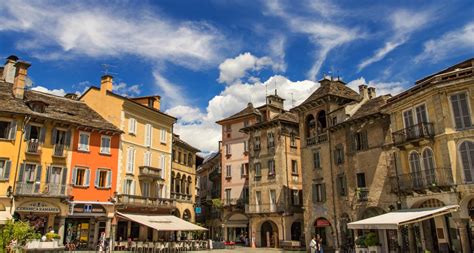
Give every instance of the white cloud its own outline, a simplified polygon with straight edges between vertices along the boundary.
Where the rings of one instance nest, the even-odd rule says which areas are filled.
[[[368,85],[370,87],[375,87],[377,96],[381,95],[392,94],[390,95],[395,95],[403,91],[404,89],[403,87],[408,83],[406,82],[385,82],[377,80],[372,80],[368,82],[366,82],[365,78],[361,77],[360,78],[353,80],[345,85],[357,92],[359,91],[359,90],[358,86],[364,84]]]
[[[147,10],[134,8],[123,10],[119,10],[109,3],[105,6],[85,4],[74,2],[58,5],[53,2],[38,1],[25,3],[20,1],[0,1],[0,15],[3,20],[0,24],[0,31],[15,31],[23,33],[27,38],[18,42],[18,48],[30,51],[31,54],[51,59],[64,57],[64,51],[70,55],[86,55],[92,57],[123,56],[128,54],[156,61],[170,62],[193,69],[205,67],[220,61],[220,51],[225,43],[222,36],[215,28],[204,22],[183,22],[167,18],[163,13],[158,13]]]
[[[129,85],[123,82],[119,82],[118,84],[114,84],[112,89],[114,92],[123,96],[131,97],[140,95],[141,92],[140,85],[134,84],[136,85]]]
[[[425,25],[426,25],[432,15],[433,14],[431,10],[419,11],[411,11],[402,9],[394,12],[389,18],[393,31],[392,32],[393,34],[388,41],[386,41],[383,47],[376,50],[373,55],[363,60],[358,66],[358,71],[360,71],[366,67],[385,58],[385,56],[394,50],[408,41],[412,33],[420,29]]]
[[[285,51],[286,37],[282,35],[277,35],[270,40],[269,45],[270,53],[272,57],[273,61],[273,69],[277,71],[285,72],[287,68],[287,65],[285,61]]]
[[[350,28],[334,23],[329,19],[323,20],[321,17],[321,11],[317,10],[315,14],[308,17],[303,17],[299,15],[293,15],[283,7],[280,1],[265,1],[267,8],[266,14],[280,17],[286,22],[292,31],[308,35],[311,41],[316,47],[317,49],[314,54],[314,62],[307,74],[307,78],[311,80],[316,80],[320,69],[323,63],[331,50],[342,45],[364,36],[364,33],[355,28]],[[328,2],[324,2],[324,6],[331,6]],[[313,9],[319,7],[313,5]],[[338,11],[335,8],[334,11]]]
[[[420,62],[428,59],[432,62],[436,62],[446,58],[460,53],[473,52],[474,50],[474,23],[469,23],[462,28],[449,32],[438,38],[430,40],[424,43],[424,47],[423,52],[418,55],[415,59],[415,62],[419,63]]]
[[[243,109],[250,100],[256,106],[262,105],[265,101],[265,94],[267,89],[269,93],[273,93],[276,87],[280,96],[286,99],[284,108],[288,109],[303,102],[315,89],[319,87],[319,84],[309,80],[299,81],[292,81],[282,76],[277,75],[270,78],[264,83],[259,82],[255,83],[236,83],[229,85],[219,94],[212,98],[209,102],[205,112],[203,112],[196,108],[181,106],[174,107],[166,111],[172,115],[178,117],[178,122],[175,126],[175,131],[185,140],[203,151],[211,151],[217,149],[217,143],[221,137],[221,131],[219,126],[215,122],[231,115]]]
[[[275,64],[270,57],[266,56],[260,58],[255,56],[248,52],[236,56],[235,58],[229,58],[227,59],[219,65],[220,74],[218,80],[221,83],[231,84],[235,82],[240,82],[242,78],[246,76],[248,72],[257,72],[267,67],[272,67],[274,71],[282,67],[278,64]]]
[[[155,83],[161,90],[164,94],[164,98],[165,97],[170,101],[164,101],[172,105],[184,105],[186,104],[186,100],[183,94],[183,92],[181,88],[177,85],[172,83],[163,76],[159,71],[155,70],[153,73],[153,75],[155,79]]]
[[[59,96],[64,96],[66,93],[64,89],[53,89],[51,90],[45,87],[41,86],[34,86],[36,87],[32,87],[31,90],[37,91],[54,95]]]

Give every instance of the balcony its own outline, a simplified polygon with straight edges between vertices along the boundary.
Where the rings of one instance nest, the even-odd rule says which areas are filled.
[[[248,207],[246,211],[247,214],[255,214],[274,213],[281,213],[285,212],[285,208],[283,205],[273,204],[259,204],[261,205],[251,204],[253,205],[248,205]]]
[[[26,154],[35,155],[40,155],[41,153],[41,145],[38,140],[34,139],[33,139],[26,141]]]
[[[363,188],[361,187],[362,188],[357,188],[356,192],[357,194],[357,199],[360,201],[368,201],[369,191],[369,189],[364,187]]]
[[[389,180],[391,180],[392,192],[397,193],[409,193],[416,192],[423,193],[429,190],[435,192],[445,191],[449,191],[454,184],[451,168],[437,168],[430,170],[425,170],[399,175],[397,181],[397,177],[393,177]]]
[[[54,197],[65,198],[70,196],[71,190],[71,185],[65,185],[54,183],[29,182],[17,182],[16,185],[14,195],[17,196],[31,196],[50,197]]]
[[[63,144],[55,144],[53,148],[53,157],[62,158],[64,158],[66,155],[65,145]]]
[[[117,200],[119,205],[127,205],[141,207],[147,207],[168,208],[173,208],[177,205],[176,204],[175,200],[171,199],[154,197],[148,197],[135,195],[125,194],[121,194],[117,195]]]
[[[323,143],[328,141],[328,133],[326,132],[322,132],[324,133],[320,133],[316,136],[311,137],[307,138],[306,137],[306,142],[307,146],[315,145],[318,144]]]
[[[408,144],[418,144],[420,141],[434,137],[434,129],[432,123],[423,122],[417,124],[395,132],[392,134],[393,140],[395,146],[402,146]]]
[[[223,199],[223,206],[225,207],[229,207],[244,208],[245,205],[248,204],[248,199],[244,198],[236,198],[232,199]]]
[[[149,166],[140,166],[139,169],[139,177],[151,178],[154,180],[164,180],[161,175],[161,169]]]

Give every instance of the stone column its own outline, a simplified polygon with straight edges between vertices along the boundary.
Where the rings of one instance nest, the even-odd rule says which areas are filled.
[[[470,244],[469,240],[467,227],[469,223],[469,219],[454,219],[455,223],[459,232],[462,250],[462,252],[466,253],[467,252],[471,252]]]
[[[111,226],[112,218],[107,218],[105,232],[105,236],[106,238],[110,238],[111,230]]]
[[[66,217],[62,216],[57,217],[59,218],[59,225],[58,234],[59,234],[61,238],[59,242],[60,245],[63,245],[64,238],[65,232],[65,218]]]

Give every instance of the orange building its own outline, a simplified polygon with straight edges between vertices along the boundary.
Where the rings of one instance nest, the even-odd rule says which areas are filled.
[[[72,148],[70,176],[72,185],[72,193],[73,199],[70,205],[70,214],[66,220],[66,240],[74,240],[79,241],[85,246],[90,247],[97,244],[102,232],[105,232],[107,239],[109,236],[112,219],[114,215],[114,207],[113,198],[116,191],[119,153],[120,131],[103,131],[98,129],[84,128],[74,132],[72,140]]]

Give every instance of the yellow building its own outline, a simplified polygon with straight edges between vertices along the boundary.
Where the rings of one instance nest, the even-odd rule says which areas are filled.
[[[471,235],[474,230],[474,129],[473,125],[474,91],[474,59],[470,59],[417,81],[413,87],[388,100],[387,111],[391,117],[392,142],[396,159],[392,191],[397,194],[404,208],[414,208],[437,207],[452,205],[460,205],[459,211],[452,214],[433,218],[408,227],[408,238],[412,238],[405,251],[414,252],[417,247],[436,252],[444,248],[449,248],[455,252],[470,252],[473,245]],[[452,232],[458,230],[459,236]]]
[[[118,173],[116,208],[121,213],[138,213],[171,214],[175,207],[175,201],[170,199],[171,173],[172,135],[173,124],[177,122],[175,118],[160,111],[160,96],[129,98],[116,94],[112,92],[113,84],[112,76],[106,75],[101,78],[101,87],[91,87],[79,98],[95,110],[107,120],[123,131],[119,153],[120,159]],[[158,235],[156,231],[152,232],[146,227],[137,223],[120,220],[117,227],[117,239],[133,238],[141,240],[150,239],[157,239]]]
[[[83,102],[64,97],[60,97],[31,90],[26,90],[25,82],[30,64],[19,60],[14,56],[10,56],[1,72],[0,89],[0,192],[0,207],[2,211],[2,217],[9,218],[13,211],[18,218],[30,222],[38,232],[43,234],[52,228],[63,238],[65,226],[65,219],[69,212],[69,202],[71,198],[71,186],[69,177],[72,150],[77,148],[72,145],[72,136],[78,131],[84,131],[89,132],[99,130],[119,132],[117,128],[103,119]]]
[[[171,199],[176,199],[176,206],[175,215],[187,221],[195,223],[195,215],[194,206],[196,202],[196,193],[195,189],[196,179],[196,152],[200,151],[180,139],[178,135],[173,136],[172,166],[171,179],[172,177],[171,186]]]

